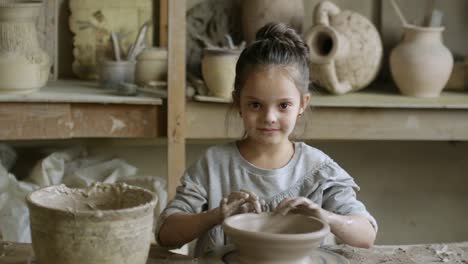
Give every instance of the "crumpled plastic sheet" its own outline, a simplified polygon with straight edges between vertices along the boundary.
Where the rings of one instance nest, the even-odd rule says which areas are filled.
[[[158,202],[155,209],[155,221],[157,221],[159,215],[167,204],[166,180],[160,177],[139,175],[137,168],[131,165],[124,160],[116,158],[100,157],[87,157],[86,149],[79,147],[53,153],[41,160],[35,165],[30,174],[24,181],[18,181],[14,175],[10,174],[3,164],[3,162],[0,162],[0,228],[4,241],[30,243],[31,239],[29,225],[29,213],[26,203],[26,196],[33,191],[39,188],[63,183],[69,187],[76,188],[81,188],[86,187],[95,182],[103,182],[107,183],[124,182],[131,185],[142,187],[154,192],[158,198]]]

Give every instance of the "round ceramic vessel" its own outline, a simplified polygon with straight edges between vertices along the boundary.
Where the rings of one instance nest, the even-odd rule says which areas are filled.
[[[304,5],[303,0],[290,0],[286,1],[282,0],[243,0],[241,6],[241,12],[242,28],[244,39],[249,43],[254,42],[257,31],[266,24],[270,22],[282,22],[294,28],[298,33],[302,33],[304,10]]]
[[[167,81],[167,49],[161,48],[152,47],[144,50],[137,56],[137,61],[135,71],[135,82],[139,85],[144,86],[153,81]]]
[[[443,27],[436,28],[420,27],[409,25],[404,28],[404,38],[392,51],[390,55],[390,69],[394,80],[402,94],[415,97],[420,97],[429,98],[438,97],[448,81],[452,72],[454,62],[453,57],[450,51],[442,42],[442,37]]]
[[[328,1],[322,1],[316,7],[314,11],[314,24],[305,35],[305,40],[310,48],[310,77],[313,82],[334,94],[342,94],[362,89],[366,87],[376,78],[381,66],[383,55],[383,46],[379,33],[371,21],[358,13],[347,10],[342,10],[336,5]]]
[[[213,48],[213,49],[204,49],[201,65],[202,69],[202,75],[208,90],[209,95],[224,98],[231,98],[234,87],[235,73],[236,64],[242,50],[234,49],[219,49]]]
[[[152,193],[144,189],[123,184],[97,184],[85,189],[69,189],[65,185],[51,186],[36,191],[27,196],[27,204],[30,211],[30,217],[32,242],[37,264],[84,264],[89,263],[112,264],[145,264],[147,259],[152,238],[152,231],[154,216],[154,208],[158,198]]]
[[[39,16],[43,3],[42,1],[34,1],[0,0],[0,39],[0,93],[20,93],[29,92],[37,90],[45,85],[48,79],[51,64],[49,56],[40,48],[37,36],[36,24],[36,18]]]
[[[238,255],[237,259],[238,263],[290,263],[295,264],[304,263],[308,263],[311,252],[319,246],[321,242],[330,231],[329,225],[317,218],[294,214],[289,214],[285,216],[268,213],[263,213],[259,214],[241,214],[230,217],[225,220],[223,224],[224,231],[238,250]]]

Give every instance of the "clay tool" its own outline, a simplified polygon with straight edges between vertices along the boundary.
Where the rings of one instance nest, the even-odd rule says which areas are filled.
[[[149,28],[151,21],[152,20],[150,20],[146,22],[140,27],[139,32],[135,41],[132,45],[127,55],[127,60],[134,60],[136,57],[146,46],[145,42],[144,42],[146,34]]]
[[[395,0],[390,0],[393,7],[399,18],[403,25],[403,26],[407,26],[409,25],[403,14],[400,9]]]
[[[111,35],[112,42],[115,56],[116,61],[120,61],[121,60],[120,53],[120,46],[118,40],[118,38],[115,32],[112,32]]]

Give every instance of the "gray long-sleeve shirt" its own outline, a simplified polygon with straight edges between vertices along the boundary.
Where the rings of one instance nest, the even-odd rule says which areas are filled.
[[[206,151],[204,155],[187,170],[181,179],[181,185],[177,187],[176,196],[168,205],[161,215],[158,223],[157,232],[169,215],[179,212],[192,213],[197,213],[218,207],[222,198],[227,197],[231,192],[243,189],[255,193],[266,202],[268,212],[272,210],[286,197],[306,197],[330,212],[342,215],[361,215],[367,218],[377,230],[377,223],[361,202],[357,200],[355,191],[359,189],[352,177],[329,157],[319,150],[300,142],[295,142],[295,151],[291,160],[283,168],[268,170],[259,168],[250,163],[242,157],[234,141],[228,144],[211,147]],[[197,242],[194,255],[199,256],[223,246],[226,241],[220,224],[200,237]]]

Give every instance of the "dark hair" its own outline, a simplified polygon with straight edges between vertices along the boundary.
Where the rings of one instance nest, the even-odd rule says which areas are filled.
[[[301,93],[308,93],[309,75],[308,59],[309,49],[307,45],[295,30],[282,23],[272,23],[265,24],[256,34],[256,40],[242,51],[236,65],[236,73],[233,93],[232,93],[234,105],[239,105],[241,90],[250,72],[258,67],[280,66],[285,67],[288,71]]]

